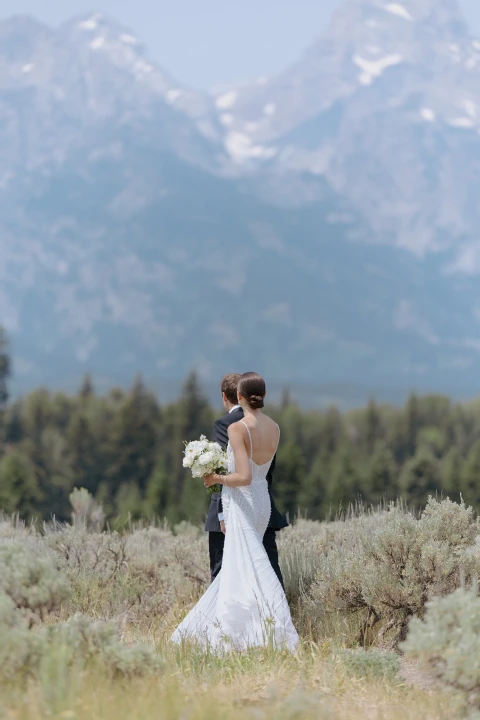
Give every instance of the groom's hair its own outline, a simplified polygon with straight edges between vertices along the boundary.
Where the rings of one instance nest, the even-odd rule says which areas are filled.
[[[241,375],[237,373],[231,373],[226,375],[223,379],[221,383],[221,390],[226,396],[229,402],[233,404],[236,404],[238,400],[237,388]]]

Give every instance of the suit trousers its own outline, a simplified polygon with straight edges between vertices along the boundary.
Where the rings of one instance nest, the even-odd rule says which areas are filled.
[[[222,532],[209,532],[209,553],[210,559],[211,581],[213,582],[221,570],[222,564],[225,536]],[[279,580],[282,587],[284,589],[284,583],[279,564],[278,550],[276,540],[276,530],[272,528],[267,528],[266,532],[263,539],[263,544],[272,567]]]

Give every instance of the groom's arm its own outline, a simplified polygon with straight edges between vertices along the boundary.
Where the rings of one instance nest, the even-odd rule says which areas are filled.
[[[273,481],[273,474],[275,469],[276,461],[276,455],[275,455],[272,461],[271,465],[267,474],[267,480],[269,488],[270,491]]]
[[[223,425],[222,418],[214,422],[213,441],[216,442],[225,450],[228,442],[228,428]],[[223,506],[221,496],[218,503],[218,517],[221,522],[224,518],[223,513]],[[222,489],[222,486],[219,487]]]
[[[224,417],[219,419],[214,422],[213,441],[218,443],[225,451],[228,443],[228,424],[224,421]]]

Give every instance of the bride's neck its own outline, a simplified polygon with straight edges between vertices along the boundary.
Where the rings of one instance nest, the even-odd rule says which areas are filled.
[[[247,406],[242,408],[244,412],[244,416],[246,417],[248,416],[257,417],[262,413],[261,409],[254,409],[250,408],[247,404]]]

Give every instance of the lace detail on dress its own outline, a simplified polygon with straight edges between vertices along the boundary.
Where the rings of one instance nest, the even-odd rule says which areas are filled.
[[[270,520],[271,510],[271,504],[266,476],[274,457],[263,465],[256,465],[250,457],[252,477],[251,485],[244,487],[235,488],[224,486],[222,492],[222,502],[226,527],[228,528],[230,499],[234,496],[236,504],[241,512],[245,523],[257,530],[262,540]],[[228,474],[235,473],[235,460],[233,451],[229,443],[227,447],[228,465]]]

